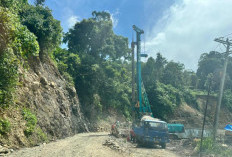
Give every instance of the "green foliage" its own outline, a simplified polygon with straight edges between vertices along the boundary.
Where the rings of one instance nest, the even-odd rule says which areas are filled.
[[[34,55],[34,56],[38,55],[39,51],[39,47],[34,34],[29,31],[25,26],[21,25],[19,20],[16,14],[11,13],[8,9],[2,8],[0,6],[0,30],[1,36],[0,43],[1,51],[0,55],[2,54],[4,50],[8,47],[10,47],[14,49],[14,53],[18,55],[18,56],[27,57],[30,55]]]
[[[63,50],[58,48],[53,54],[54,58],[58,64],[59,71],[63,74],[67,72],[71,75],[75,83],[75,86],[78,91],[79,98],[84,110],[84,114],[90,119],[94,111],[99,114],[104,110],[111,108],[114,108],[123,112],[127,116],[129,116],[130,104],[130,74],[128,70],[128,64],[122,61],[122,57],[126,58],[129,54],[128,39],[121,36],[115,35],[112,29],[112,23],[110,14],[106,12],[98,12],[94,11],[92,14],[94,18],[85,19],[80,22],[77,22],[75,26],[65,35],[64,41],[68,43],[69,50]]]
[[[45,2],[45,0],[35,0],[35,4],[36,6],[41,5],[43,6]]]
[[[19,62],[20,62],[18,58],[25,58],[25,60],[28,56],[32,55],[36,56],[38,54],[39,50],[38,44],[34,35],[28,31],[26,27],[21,25],[17,16],[9,11],[8,9],[0,7],[0,33],[2,38],[0,38],[0,74],[1,72],[0,79],[0,107],[7,107],[10,105],[9,104],[13,103],[13,93],[18,81],[18,70]]]
[[[181,101],[182,97],[181,92],[177,89],[170,85],[166,85],[157,81],[154,84],[149,87],[147,87],[147,92],[148,96],[154,116],[163,119],[168,119],[168,116],[172,114],[175,108],[179,106],[181,104],[182,100]]]
[[[10,132],[11,128],[11,125],[9,121],[5,119],[0,119],[0,133],[1,135],[5,135]]]
[[[7,9],[0,7],[0,56],[1,56],[7,47],[11,39],[12,28],[12,24],[11,15],[9,11],[7,11]]]
[[[223,63],[223,55],[220,53],[214,51],[209,53],[206,53],[202,54],[199,60],[198,64],[197,75],[199,79],[198,89],[205,89],[205,82],[207,79],[208,74],[212,73],[216,76],[219,76],[219,78],[217,79],[215,79],[216,84],[218,84],[218,86],[214,86],[216,87],[212,90],[218,90],[219,88],[220,80],[220,70],[222,69]]]
[[[193,94],[192,90],[186,89],[185,89],[181,90],[181,91],[183,98],[183,100],[189,105],[196,105],[197,104],[196,95]]]
[[[169,61],[165,67],[163,74],[162,81],[165,84],[169,84],[173,86],[174,87],[178,88],[183,87],[183,75],[184,65],[182,64],[171,61],[170,62]]]
[[[60,72],[68,82],[74,85],[74,80],[72,79],[76,77],[73,76],[76,76],[78,72],[77,70],[78,66],[79,68],[81,63],[79,56],[77,54],[71,53],[64,49],[58,48],[57,47],[53,53],[53,57],[57,64],[58,69]]]
[[[70,29],[68,33],[66,33],[64,38],[64,42],[68,43],[69,51],[76,53],[82,58],[86,57],[91,58],[96,62],[100,62],[106,59],[112,59],[114,60],[119,59],[124,56],[125,57],[127,56],[129,51],[128,46],[128,39],[121,36],[118,36],[113,33],[112,26],[112,21],[110,17],[110,14],[106,12],[97,12],[95,11],[91,14],[93,14],[93,18],[85,19],[80,22],[77,22],[74,27],[75,28]]]
[[[51,50],[59,45],[61,41],[62,33],[62,29],[60,25],[60,21],[57,20],[53,18],[51,11],[49,8],[39,5],[35,7],[36,6],[26,5],[23,10],[21,10],[19,14],[21,19],[22,24],[26,26],[31,32],[35,34],[39,43],[40,49],[41,49],[40,54],[41,57],[47,54],[49,53],[44,51],[47,50]]]
[[[215,156],[222,157],[231,157],[232,151],[230,148],[224,147],[220,144],[216,143],[214,143],[212,138],[210,137],[203,139],[202,144],[202,150],[204,155],[211,154],[211,155],[214,154]],[[197,151],[200,151],[200,142],[201,141],[197,142]]]
[[[47,142],[48,141],[48,137],[47,136],[42,130],[43,129],[37,128],[36,127],[35,133],[37,134],[38,138],[39,141],[42,142]]]
[[[26,125],[26,129],[24,130],[24,134],[27,136],[33,135],[31,134],[34,132],[37,122],[37,118],[34,114],[33,115],[29,109],[23,109],[22,113],[24,120],[28,121],[27,122]]]
[[[39,52],[39,47],[36,36],[32,33],[24,26],[23,26],[20,24],[16,24],[16,29],[13,36],[14,40],[12,44],[12,46],[15,50],[15,52],[17,52],[21,56],[25,58],[27,58],[31,55],[36,56],[38,56]]]
[[[17,84],[18,80],[18,61],[16,57],[13,53],[9,51],[8,53],[4,53],[1,57],[0,55],[0,74],[1,72],[0,79],[0,107],[3,108],[10,106],[8,105],[12,103],[13,103],[13,93]]]
[[[17,12],[23,8],[21,7],[28,5],[28,1],[26,0],[1,0],[0,3],[0,7],[11,9],[9,10],[14,13],[19,13]]]
[[[198,78],[195,72],[188,70],[184,70],[183,75],[183,82],[186,87],[192,89],[196,89],[197,87],[198,82]]]
[[[208,138],[203,139],[202,144],[202,150],[204,151],[209,150],[207,151],[212,151],[214,148],[214,142],[212,138],[210,137],[206,137]],[[200,140],[197,144],[197,150],[199,151],[200,150],[200,146],[201,142]]]
[[[231,111],[232,111],[232,93],[230,89],[229,89],[225,91],[224,92],[222,102],[222,104],[226,107]]]
[[[94,94],[93,97],[93,103],[96,107],[96,109],[100,111],[101,113],[102,111],[102,107],[100,99],[101,99],[99,95],[98,94]]]
[[[195,86],[197,78],[194,72],[184,70],[183,64],[177,63],[172,61],[168,62],[159,52],[154,60],[151,56],[147,62],[142,64],[142,75],[144,83],[152,109],[154,116],[163,119],[168,119],[169,115],[173,114],[174,110],[179,107],[182,102],[185,102],[192,105],[197,103],[195,95],[194,96],[188,87]]]

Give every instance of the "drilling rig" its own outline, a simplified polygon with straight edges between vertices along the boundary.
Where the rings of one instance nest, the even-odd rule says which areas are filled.
[[[132,41],[131,48],[132,46],[132,103],[136,103],[135,107],[134,105],[134,110],[136,114],[136,117],[133,117],[139,119],[143,116],[145,115],[149,115],[153,117],[149,101],[147,95],[144,85],[142,81],[141,70],[141,57],[147,57],[148,55],[143,53],[142,55],[141,50],[141,35],[144,34],[144,31],[136,26],[134,25],[133,24],[133,29],[136,33],[136,42]],[[134,47],[137,46],[137,52],[136,59],[137,57],[136,67],[137,93],[137,97],[135,101],[134,78]]]

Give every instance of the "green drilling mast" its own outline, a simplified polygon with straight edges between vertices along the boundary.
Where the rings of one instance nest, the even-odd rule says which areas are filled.
[[[133,24],[133,29],[136,33],[136,42],[132,42],[135,43],[137,46],[137,64],[136,68],[137,76],[137,101],[136,105],[135,110],[138,110],[139,114],[139,118],[140,117],[144,115],[151,115],[152,117],[152,113],[149,101],[142,81],[141,70],[141,57],[147,57],[147,54],[141,54],[141,35],[144,34],[144,31],[136,26],[134,25]],[[132,70],[134,70],[133,68]]]

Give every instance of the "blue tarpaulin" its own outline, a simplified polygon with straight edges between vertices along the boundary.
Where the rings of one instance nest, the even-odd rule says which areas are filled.
[[[232,125],[225,125],[227,126],[223,129],[230,131],[232,131]]]

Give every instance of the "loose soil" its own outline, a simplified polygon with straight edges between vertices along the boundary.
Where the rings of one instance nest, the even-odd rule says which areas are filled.
[[[72,137],[71,137],[46,144],[42,144],[39,146],[32,148],[24,148],[7,155],[7,156],[12,157],[70,157],[129,157],[151,157],[149,156],[156,157],[174,157],[181,156],[170,150],[173,146],[168,145],[166,149],[161,149],[160,147],[150,148],[137,147],[136,145],[129,142],[122,138],[116,138],[112,136],[105,132],[98,133],[88,133],[78,134]],[[107,141],[112,141],[113,144],[107,145]]]

